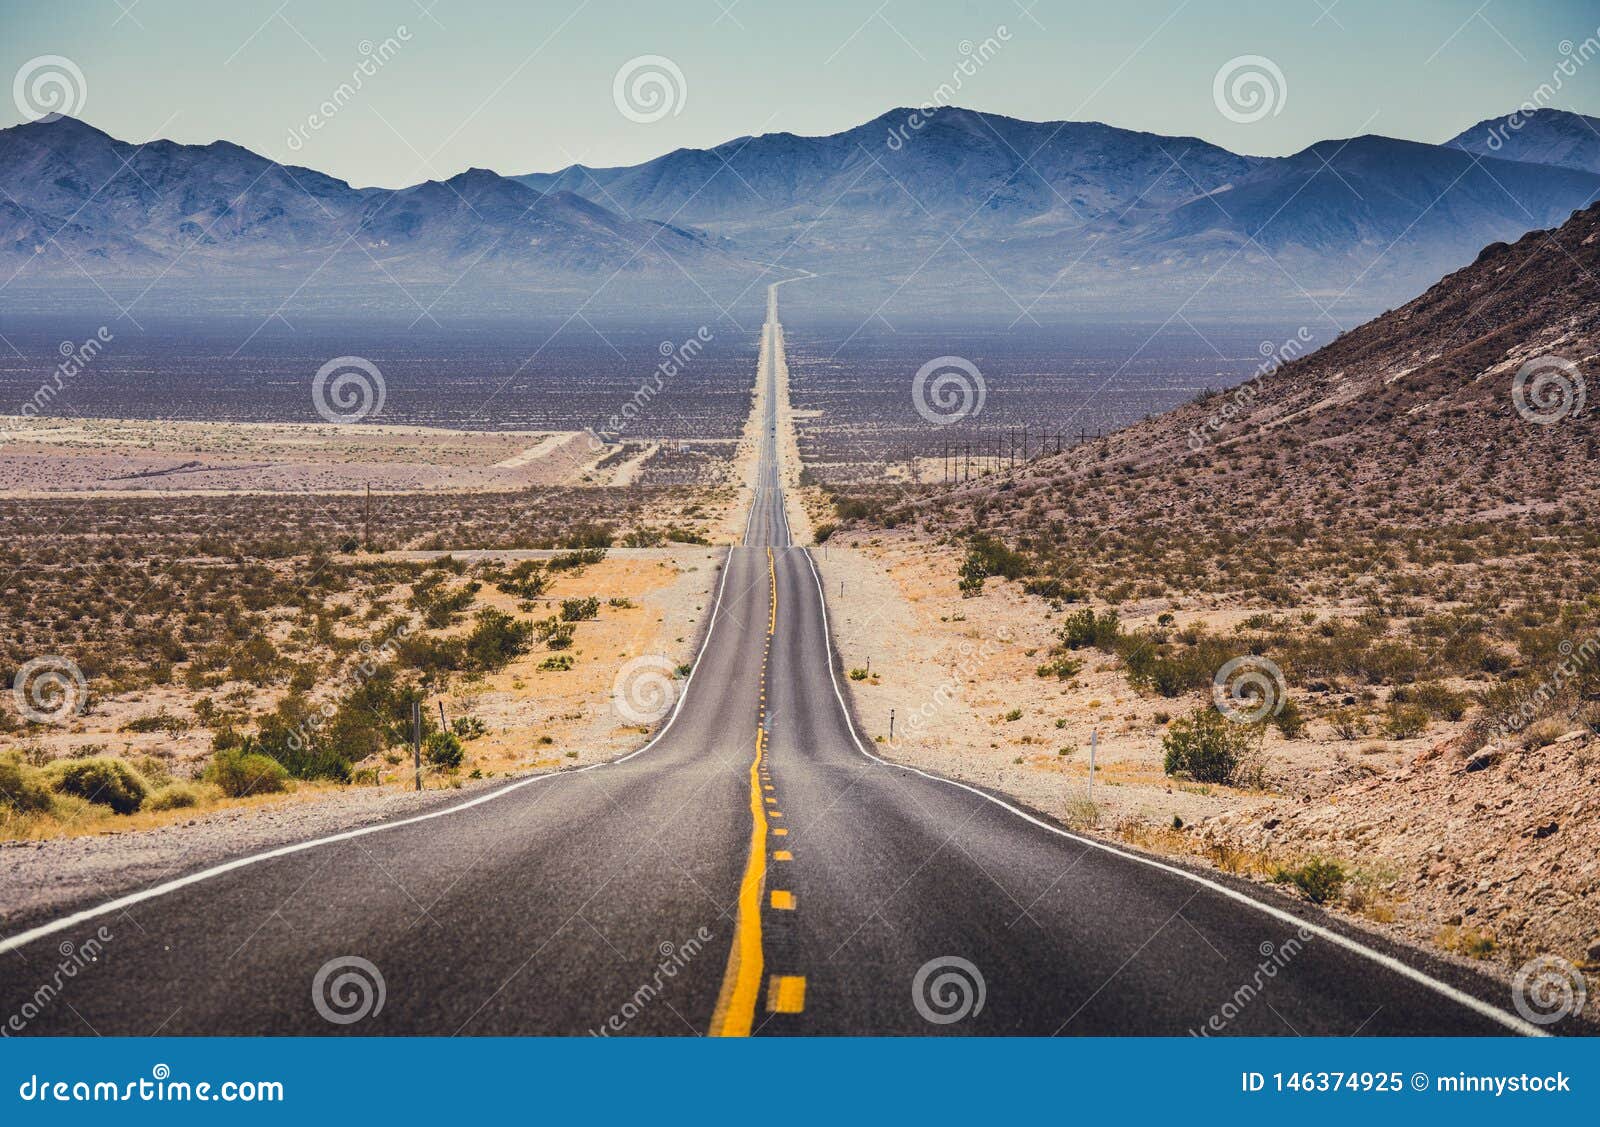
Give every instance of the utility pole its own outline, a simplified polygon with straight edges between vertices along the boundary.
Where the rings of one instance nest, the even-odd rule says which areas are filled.
[[[440,720],[440,727],[442,732],[448,730],[448,726],[446,720],[444,704],[441,698],[438,702]]]
[[[422,780],[421,755],[421,699],[413,699],[412,704],[412,731],[415,789],[419,792],[423,789]]]
[[[371,507],[371,485],[369,481],[366,486],[365,495],[363,529],[363,548],[371,549],[370,527]]]

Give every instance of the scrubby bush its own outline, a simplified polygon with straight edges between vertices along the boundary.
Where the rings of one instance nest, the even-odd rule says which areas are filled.
[[[525,560],[518,563],[507,572],[504,577],[496,581],[496,585],[507,594],[520,599],[529,600],[537,598],[543,594],[548,584],[547,576],[543,572],[543,563],[539,561]]]
[[[443,769],[452,770],[459,768],[463,762],[464,752],[460,738],[451,731],[437,731],[430,734],[424,742],[424,754],[430,764]]]
[[[19,813],[40,813],[50,809],[52,802],[51,791],[40,773],[26,765],[17,757],[10,755],[0,756],[0,807]]]
[[[1226,783],[1233,781],[1256,744],[1258,729],[1254,726],[1232,721],[1212,707],[1202,707],[1189,716],[1172,722],[1162,739],[1165,752],[1164,770],[1167,774],[1187,776],[1197,782]]]
[[[289,772],[277,760],[252,750],[251,741],[247,739],[241,747],[217,752],[205,774],[206,780],[218,786],[227,797],[243,797],[251,795],[277,793],[285,790],[288,784]]]
[[[532,624],[532,633],[552,650],[561,650],[571,647],[574,635],[574,625],[564,622],[553,616]]]
[[[1116,610],[1109,610],[1097,615],[1092,609],[1086,608],[1065,617],[1055,633],[1061,645],[1070,650],[1093,647],[1112,653],[1120,635],[1119,619]]]
[[[1413,738],[1422,735],[1428,727],[1429,715],[1425,709],[1417,706],[1391,701],[1385,710],[1382,726],[1384,734],[1390,738],[1400,740]]]
[[[596,546],[563,553],[551,558],[546,564],[548,571],[562,571],[566,570],[579,571],[588,566],[602,561],[606,555],[606,546]]]
[[[1036,672],[1039,677],[1043,678],[1054,677],[1058,680],[1068,680],[1075,676],[1082,668],[1082,662],[1063,655],[1053,658],[1049,661],[1038,666]]]
[[[1289,883],[1300,889],[1314,904],[1325,904],[1337,899],[1341,894],[1347,875],[1339,862],[1314,858],[1297,866],[1280,868],[1273,874],[1273,880],[1280,883]]]
[[[576,622],[594,619],[598,616],[599,600],[595,596],[586,598],[572,598],[563,600],[561,605],[560,616],[563,622]]]
[[[1305,732],[1306,721],[1297,703],[1291,698],[1285,697],[1277,711],[1271,718],[1271,722],[1286,739],[1297,739]]]
[[[487,733],[487,726],[480,718],[470,715],[458,717],[451,722],[451,729],[460,739],[469,741],[480,737]]]
[[[535,629],[533,624],[519,621],[501,611],[486,608],[477,614],[473,628],[463,641],[464,665],[469,669],[484,672],[498,671],[516,657],[526,652]],[[569,641],[571,627],[567,626]]]
[[[190,808],[199,804],[202,798],[202,792],[196,787],[190,784],[179,782],[173,782],[152,793],[145,803],[144,809],[155,811]]]
[[[107,806],[119,814],[130,814],[139,810],[148,794],[147,784],[132,767],[120,760],[109,758],[88,758],[58,762],[50,768],[54,789],[59,793],[73,795],[95,804]]]

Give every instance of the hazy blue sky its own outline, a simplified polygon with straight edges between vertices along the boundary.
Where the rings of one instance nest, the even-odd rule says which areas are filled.
[[[1598,0],[1252,0],[1122,0],[1079,4],[1062,0],[789,0],[528,0],[0,0],[0,68],[12,77],[39,56],[64,56],[83,76],[82,118],[123,139],[232,140],[282,161],[312,166],[360,184],[402,185],[480,165],[509,173],[554,169],[570,163],[629,164],[681,146],[708,146],[740,135],[784,130],[807,134],[836,132],[897,106],[924,103],[955,74],[966,44],[1000,43],[994,57],[962,81],[957,104],[1033,119],[1090,119],[1171,134],[1194,134],[1245,153],[1284,154],[1319,139],[1370,131],[1435,142],[1518,105],[1555,74],[1568,49],[1600,34]],[[1229,60],[1248,54],[1268,58],[1284,77],[1276,113],[1247,124],[1228,119],[1213,102],[1213,79]],[[629,120],[613,100],[614,77],[629,60],[646,54],[669,58],[683,77],[677,111],[651,123]],[[307,122],[363,60],[362,46],[391,38],[399,48],[320,129]],[[1600,57],[1565,82],[1553,104],[1600,115]],[[3,125],[23,120],[14,98],[5,100]]]

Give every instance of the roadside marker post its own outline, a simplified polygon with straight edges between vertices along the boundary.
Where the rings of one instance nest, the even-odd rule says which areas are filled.
[[[892,744],[894,738],[895,720],[895,710],[891,707],[889,721],[889,738]]]
[[[1092,729],[1089,755],[1088,798],[1092,802],[1095,761],[1098,736],[1097,729]]]
[[[423,790],[422,779],[421,756],[421,700],[417,699],[412,701],[412,734],[415,788],[419,792]]]

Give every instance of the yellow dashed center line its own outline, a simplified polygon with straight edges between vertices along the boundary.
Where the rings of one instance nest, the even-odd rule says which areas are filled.
[[[793,910],[796,905],[794,894],[786,890],[772,890],[771,895],[771,904],[774,909],[783,910]]]
[[[767,550],[770,589],[769,620],[761,673],[754,758],[749,770],[752,829],[748,860],[739,891],[734,940],[710,1025],[711,1036],[748,1036],[752,1028],[763,975],[761,900],[766,874],[767,804],[775,804],[776,798],[763,798],[763,760],[766,747],[766,674],[772,636],[775,632],[778,602],[774,557],[770,546]],[[804,979],[787,976],[772,976],[767,1007],[775,1012],[799,1012],[803,1009]],[[774,891],[774,907],[794,908],[793,893]],[[793,1007],[774,1010],[778,1002]],[[774,809],[772,818],[783,817]],[[799,987],[781,985],[797,982]],[[786,902],[779,906],[780,895]]]
[[[767,1008],[770,1013],[801,1013],[804,1008],[806,981],[804,976],[793,976],[771,975],[769,982],[767,1000]]]

